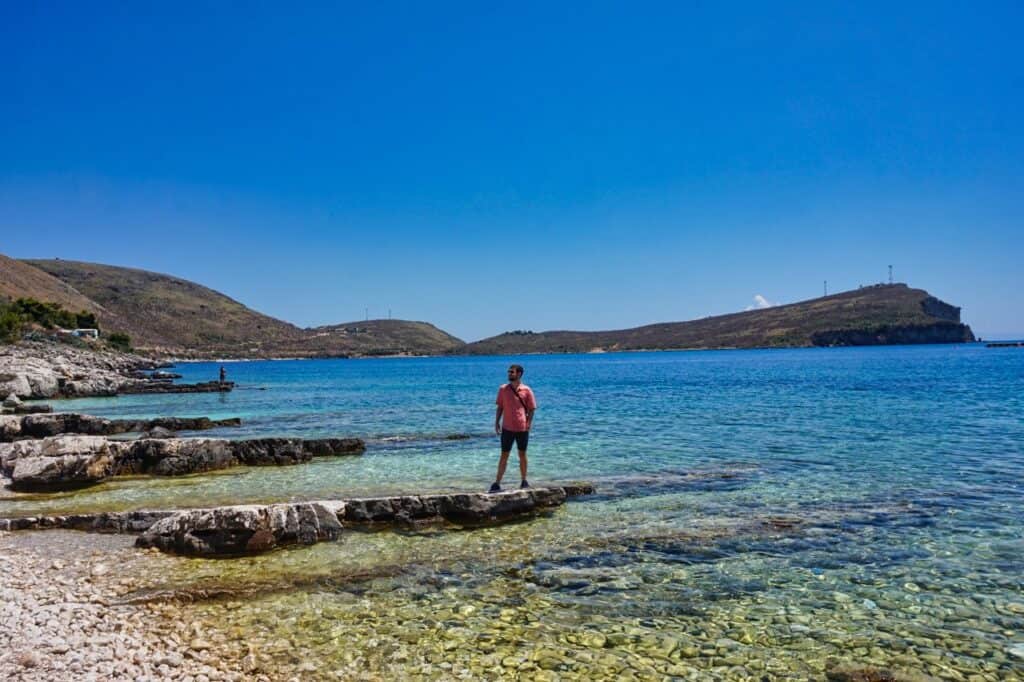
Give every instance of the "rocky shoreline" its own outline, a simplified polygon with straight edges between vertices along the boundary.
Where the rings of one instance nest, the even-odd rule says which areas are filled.
[[[175,384],[167,373],[158,373],[166,364],[132,354],[83,347],[62,343],[27,341],[16,344],[0,344],[0,398],[13,394],[20,399],[42,399],[105,396],[134,393],[224,392],[232,390],[234,383],[213,381],[194,384]]]

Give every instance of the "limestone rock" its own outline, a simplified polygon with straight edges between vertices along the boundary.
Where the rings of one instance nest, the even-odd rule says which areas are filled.
[[[89,454],[69,454],[54,456],[29,457],[18,459],[14,464],[11,487],[16,490],[25,491],[42,490],[46,491],[71,489],[97,483],[109,477],[113,464],[113,458],[110,452]]]
[[[135,543],[141,547],[157,547],[164,551],[196,556],[229,556],[256,553],[287,545],[306,544],[337,538],[342,529],[337,517],[337,510],[324,503],[300,503],[263,506],[240,506],[182,512],[156,522]]]
[[[0,441],[5,442],[11,441],[21,435],[21,428],[22,418],[18,416],[8,415],[0,415]]]
[[[19,399],[17,394],[11,391],[7,396],[3,402],[4,407],[12,408],[21,405],[22,401]]]

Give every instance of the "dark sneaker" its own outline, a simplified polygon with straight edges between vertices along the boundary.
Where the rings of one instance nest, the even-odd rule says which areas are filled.
[[[501,486],[496,482],[491,485],[491,486],[488,492],[491,493],[496,493],[501,491]]]
[[[523,489],[528,489],[531,487],[526,479],[523,479],[520,488]]]

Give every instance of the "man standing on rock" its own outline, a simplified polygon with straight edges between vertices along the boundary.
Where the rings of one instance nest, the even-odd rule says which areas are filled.
[[[513,442],[517,445],[521,478],[521,489],[529,488],[527,477],[527,449],[530,429],[537,404],[532,390],[520,381],[525,369],[521,365],[515,364],[508,368],[508,383],[502,385],[499,389],[496,401],[495,432],[501,437],[501,450],[496,479],[490,488],[491,493],[501,492],[500,484],[504,474]]]

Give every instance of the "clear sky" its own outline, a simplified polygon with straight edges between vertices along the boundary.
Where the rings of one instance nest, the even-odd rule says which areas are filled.
[[[259,310],[304,326],[385,316],[429,321],[469,341],[512,329],[608,329],[732,312],[762,302],[791,302],[849,288],[886,279],[889,263],[901,280],[963,307],[964,320],[984,337],[1024,336],[1024,66],[1022,3],[696,3],[265,3],[5,3],[0,8],[0,253],[16,257],[57,257],[132,266],[174,274],[215,288]]]

